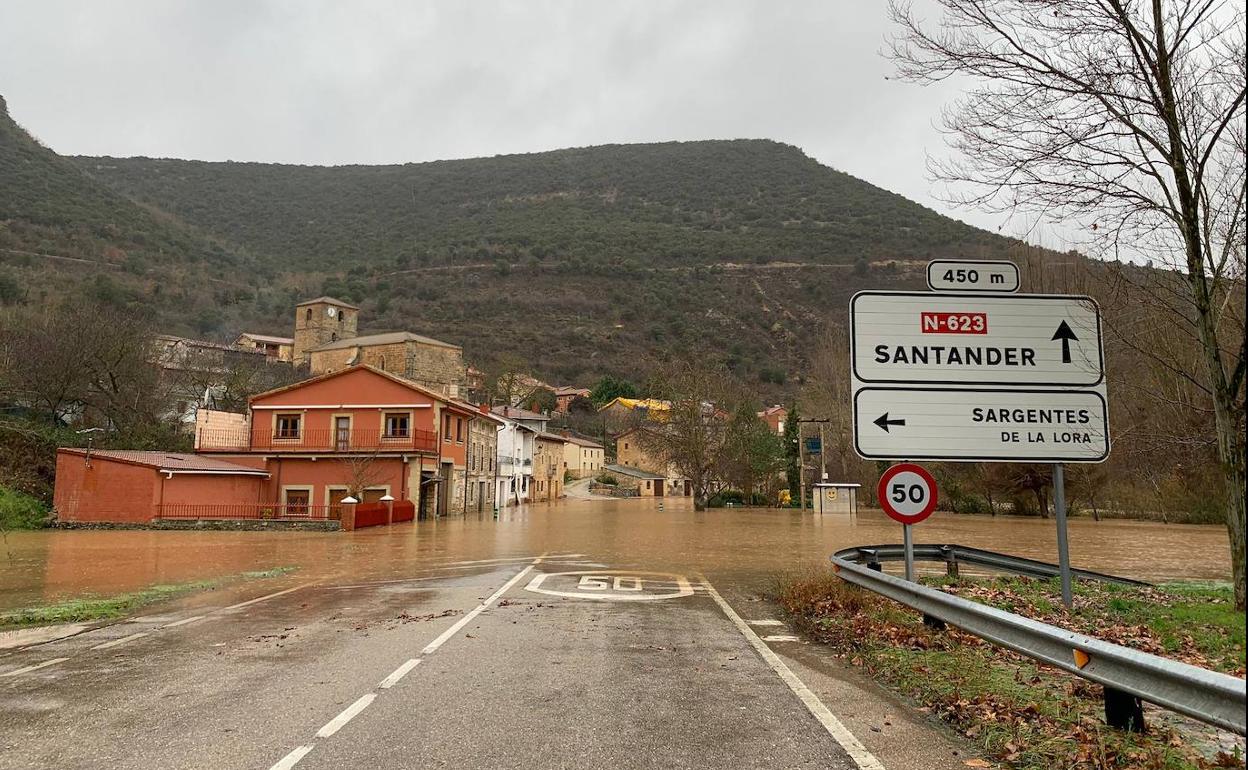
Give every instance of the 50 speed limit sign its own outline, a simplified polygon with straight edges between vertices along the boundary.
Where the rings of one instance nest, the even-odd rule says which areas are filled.
[[[877,487],[877,498],[886,515],[904,525],[912,525],[923,521],[933,512],[937,504],[937,484],[931,473],[919,465],[908,463],[902,463],[890,467],[882,474]]]

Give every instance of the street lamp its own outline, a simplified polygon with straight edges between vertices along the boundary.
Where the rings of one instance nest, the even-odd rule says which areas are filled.
[[[91,467],[90,461],[93,444],[93,433],[103,431],[105,428],[97,427],[75,430],[76,434],[87,436],[87,450],[84,463],[85,467]]]

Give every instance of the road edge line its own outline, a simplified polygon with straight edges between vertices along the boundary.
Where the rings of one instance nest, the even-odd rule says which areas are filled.
[[[884,766],[828,708],[762,640],[732,608],[706,578],[702,577],[701,582],[706,591],[734,625],[769,666],[785,683],[861,770],[886,770]]]

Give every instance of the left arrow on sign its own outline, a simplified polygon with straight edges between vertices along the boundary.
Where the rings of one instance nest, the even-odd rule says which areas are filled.
[[[1067,364],[1071,363],[1070,341],[1078,341],[1078,338],[1065,320],[1062,320],[1059,325],[1052,338],[1053,341],[1061,340],[1062,346],[1062,362]]]
[[[906,426],[906,419],[894,419],[890,420],[886,411],[885,413],[872,422],[886,432],[890,432],[890,426]]]

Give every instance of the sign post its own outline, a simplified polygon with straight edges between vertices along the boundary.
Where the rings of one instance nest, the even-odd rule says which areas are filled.
[[[903,539],[906,580],[914,582],[914,564],[913,541],[911,527],[929,517],[937,505],[937,486],[934,477],[923,467],[910,463],[900,463],[889,468],[881,475],[877,488],[877,498],[886,514],[903,525]]]
[[[1060,462],[1053,465],[1054,503],[1057,532],[1057,541],[1062,601],[1065,607],[1070,608],[1073,603],[1072,577],[1069,553],[1066,503],[1064,485],[1064,468]]]

